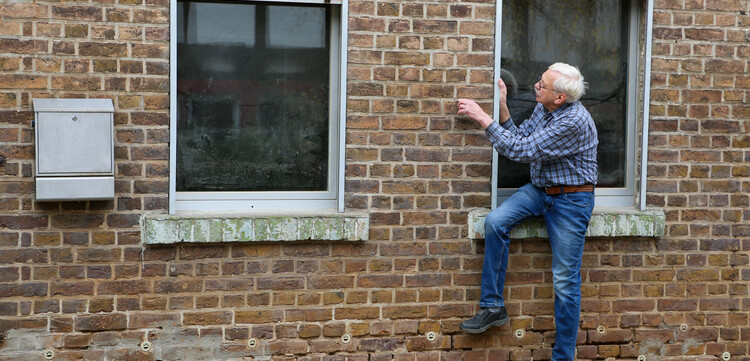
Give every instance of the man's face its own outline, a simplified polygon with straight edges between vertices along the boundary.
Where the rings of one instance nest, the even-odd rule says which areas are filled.
[[[534,86],[534,89],[536,97],[536,101],[542,104],[546,108],[551,111],[559,107],[564,101],[564,94],[554,90],[553,84],[561,75],[558,71],[547,70],[543,73],[538,81]]]

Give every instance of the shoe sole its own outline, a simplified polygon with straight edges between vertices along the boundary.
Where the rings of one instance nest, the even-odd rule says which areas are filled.
[[[482,333],[488,330],[489,328],[497,326],[502,326],[508,323],[509,321],[509,317],[505,317],[507,318],[497,320],[481,328],[473,329],[467,329],[460,326],[461,330],[468,333],[473,334],[477,334]]]

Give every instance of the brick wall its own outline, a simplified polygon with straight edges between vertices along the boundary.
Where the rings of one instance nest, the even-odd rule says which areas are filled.
[[[456,97],[474,97],[491,111],[493,86],[494,2],[414,2],[354,1],[350,2],[347,130],[346,208],[369,211],[371,224],[370,241],[356,244],[306,242],[283,244],[143,247],[140,243],[138,222],[144,211],[166,212],[168,193],[168,1],[153,0],[31,1],[0,2],[0,332],[0,359],[21,360],[40,358],[44,349],[56,350],[55,359],[155,359],[356,360],[544,360],[550,357],[554,331],[549,247],[544,240],[523,240],[512,243],[507,292],[511,324],[479,337],[460,333],[457,323],[473,314],[478,300],[483,244],[467,239],[467,210],[490,205],[491,152],[483,132],[467,120],[454,117]],[[648,204],[667,210],[667,235],[661,239],[588,239],[584,260],[583,311],[578,353],[581,359],[713,359],[728,351],[734,359],[747,360],[750,328],[748,292],[750,235],[749,211],[748,62],[748,1],[655,1]],[[34,203],[32,97],[102,97],[114,100],[116,132],[116,201]],[[137,348],[146,339],[154,344],[148,353]],[[255,348],[247,347],[247,338],[260,340]],[[429,331],[438,333],[435,342],[424,338]],[[340,340],[344,333],[353,336],[349,344]]]
[[[750,196],[750,136],[750,122],[748,62],[750,58],[748,1],[701,1],[658,1],[654,17],[654,40],[652,64],[651,122],[649,142],[648,204],[665,208],[667,219],[666,237],[654,244],[655,253],[643,259],[646,265],[653,265],[654,271],[643,281],[643,295],[654,298],[663,325],[688,324],[689,331],[675,334],[674,344],[664,348],[668,355],[681,353],[677,350],[679,343],[686,354],[719,356],[724,352],[732,353],[732,360],[748,358],[748,282],[750,278],[747,252],[750,248]],[[700,341],[689,346],[689,338]]]
[[[495,3],[420,3],[354,2],[350,7],[349,88],[347,126],[347,207],[353,209],[369,209],[371,217],[371,239],[393,241],[380,253],[385,256],[424,254],[449,255],[460,249],[468,250],[465,242],[454,242],[466,236],[466,208],[490,206],[491,151],[485,135],[471,120],[454,118],[456,97],[469,97],[481,101],[487,111],[492,111]]]

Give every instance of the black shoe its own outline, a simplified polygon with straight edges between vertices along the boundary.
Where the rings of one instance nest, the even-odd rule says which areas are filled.
[[[482,308],[479,313],[472,318],[462,322],[460,325],[461,330],[468,333],[475,334],[484,332],[494,326],[501,326],[506,324],[510,321],[505,307],[500,307],[500,310],[496,312],[492,312],[485,308]]]

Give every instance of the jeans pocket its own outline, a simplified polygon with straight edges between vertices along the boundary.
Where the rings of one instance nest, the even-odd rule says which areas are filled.
[[[590,192],[576,192],[574,193],[566,193],[562,194],[563,198],[570,203],[576,206],[583,207],[590,207],[593,199],[593,194]]]

